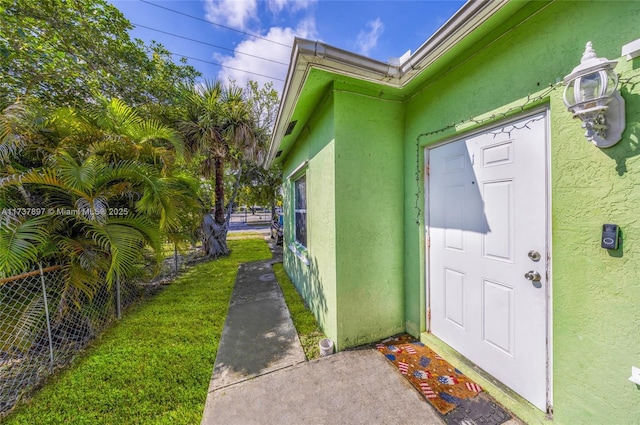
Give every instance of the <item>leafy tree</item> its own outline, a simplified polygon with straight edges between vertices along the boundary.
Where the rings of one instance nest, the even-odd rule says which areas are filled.
[[[275,213],[276,206],[282,202],[281,185],[282,187],[282,171],[280,167],[276,166],[272,166],[269,170],[265,170],[261,165],[251,164],[245,164],[245,168],[243,172],[240,184],[240,191],[243,200],[246,205],[270,205],[272,217]]]
[[[0,76],[0,104],[8,105],[29,96],[39,100],[43,105],[70,106],[91,103],[96,93],[119,98],[129,105],[169,102],[173,101],[177,92],[175,86],[177,82],[193,82],[199,74],[193,67],[186,65],[184,61],[179,66],[171,60],[171,56],[161,45],[153,43],[147,48],[141,40],[132,41],[127,32],[133,27],[120,11],[103,0],[0,0]]]
[[[272,83],[267,83],[261,89],[255,81],[250,81],[247,86],[249,104],[254,118],[258,140],[258,148],[261,158],[257,163],[248,163],[244,175],[243,186],[247,187],[251,195],[254,199],[252,203],[256,205],[270,205],[272,217],[274,215],[276,206],[282,199],[281,193],[282,171],[280,167],[271,167],[268,171],[262,167],[264,159],[263,155],[267,153],[269,143],[277,115],[279,103],[278,94],[273,87]]]
[[[271,132],[274,126],[277,116],[279,104],[278,94],[271,82],[265,84],[264,86],[260,87],[257,82],[250,80],[245,88],[246,100],[249,104],[259,142],[263,154],[266,154],[267,145],[271,137]],[[262,164],[264,157],[257,163]]]

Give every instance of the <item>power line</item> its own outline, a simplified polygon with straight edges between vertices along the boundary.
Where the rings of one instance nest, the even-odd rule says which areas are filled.
[[[205,60],[188,56],[178,53],[172,52],[168,52],[169,54],[183,57],[189,59],[218,66],[224,68],[226,68],[238,71],[255,75],[279,81],[284,81],[284,79],[279,78],[270,76],[233,67],[210,61]]]
[[[282,65],[288,66],[288,63],[285,63],[271,59],[243,52],[233,50],[235,49],[228,48],[199,40],[194,39],[176,34],[157,29],[139,24],[131,23],[136,27],[143,28],[175,37],[183,39],[190,41],[199,43],[221,49],[239,54],[248,56]]]
[[[144,3],[175,13],[195,19],[213,25],[236,32],[266,41],[286,47],[291,48],[292,46],[250,33],[235,29],[218,23],[212,22],[202,18],[184,13],[177,10],[172,9],[144,0],[138,0]]]

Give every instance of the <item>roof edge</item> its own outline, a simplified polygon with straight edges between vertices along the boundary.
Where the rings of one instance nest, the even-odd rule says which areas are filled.
[[[302,83],[311,67],[315,67],[328,70],[332,72],[353,76],[357,78],[395,86],[399,83],[400,71],[399,66],[380,61],[329,45],[323,42],[310,40],[296,37],[294,41],[288,74],[285,80],[284,90],[276,121],[268,155],[264,167],[269,169],[274,159],[280,144],[273,142],[282,138],[302,88]],[[296,90],[295,94],[289,92]]]
[[[294,39],[291,58],[283,93],[267,157],[264,167],[269,168],[274,160],[285,131],[303,87],[310,68],[314,67],[364,80],[401,88],[407,84],[421,71],[440,58],[461,40],[505,6],[510,0],[469,0],[402,64],[396,65],[380,61],[335,47],[322,42],[298,38]]]

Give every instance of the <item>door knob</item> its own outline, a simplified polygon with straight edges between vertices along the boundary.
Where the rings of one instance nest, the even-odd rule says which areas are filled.
[[[533,270],[524,274],[524,277],[529,280],[535,282],[537,282],[541,280],[541,278],[540,274],[536,271],[533,271]]]

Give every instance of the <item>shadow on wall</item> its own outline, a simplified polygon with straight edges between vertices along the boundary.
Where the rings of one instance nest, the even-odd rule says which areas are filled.
[[[630,105],[640,105],[640,95],[630,93],[626,87],[622,87],[621,92],[625,100],[626,106],[625,120],[627,124],[621,140],[613,147],[601,150],[608,156],[616,162],[616,170],[619,176],[623,176],[627,171],[627,160],[636,156],[640,155],[640,117],[630,117],[631,110]]]
[[[623,246],[624,242],[623,233],[622,229],[620,230],[619,239],[619,244],[617,249],[615,250],[607,250],[610,257],[621,258],[623,257]]]
[[[284,261],[287,271],[298,291],[301,294],[307,308],[311,310],[315,316],[320,326],[324,330],[328,308],[326,296],[323,289],[324,286],[319,272],[318,261],[314,258],[309,258],[309,265],[304,265],[295,255],[291,254],[285,256]],[[283,249],[289,249],[286,245]]]

